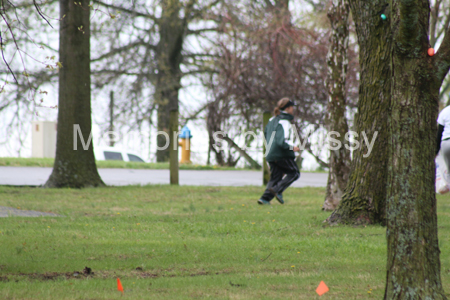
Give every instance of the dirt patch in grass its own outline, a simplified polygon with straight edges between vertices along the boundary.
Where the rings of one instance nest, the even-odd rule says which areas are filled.
[[[217,188],[215,189],[208,188],[204,190],[206,191],[204,192],[209,193],[217,193],[222,191],[222,190]]]
[[[24,273],[16,274],[12,274],[8,276],[4,276],[0,277],[0,282],[3,281],[7,281],[15,279],[16,283],[19,279],[24,279],[44,281],[64,279],[68,280],[69,279],[84,279],[90,277],[92,277],[92,275],[88,275],[84,274],[81,272],[68,272],[64,273],[54,272],[47,272],[42,274],[38,273],[34,273],[28,274]]]
[[[159,270],[151,272],[147,272],[141,268],[139,266],[136,270],[131,273],[132,276],[147,278],[170,277],[168,278],[177,277],[186,277],[209,276],[225,274],[233,273],[230,270],[212,271],[185,269],[173,269]],[[172,272],[176,272],[178,274],[173,274]]]
[[[42,281],[49,280],[55,280],[60,278],[71,279],[82,279],[87,277],[91,275],[86,275],[82,273],[76,272],[59,273],[57,272],[47,272],[49,273],[37,274],[20,274],[20,276],[26,276],[31,279],[40,280],[44,280]]]
[[[62,273],[60,272],[33,273],[29,274],[25,273],[13,274],[10,276],[17,280],[19,278],[26,278],[32,280],[38,280],[43,281],[63,279],[83,279],[94,276],[94,273],[91,268],[86,267],[80,272],[78,271]],[[0,281],[8,281],[11,279],[7,276],[0,277]]]
[[[66,279],[64,280],[75,279],[100,278],[106,279],[109,278],[115,278],[119,275],[114,271],[99,271],[95,273],[86,269],[80,272],[76,271],[72,272],[56,272],[36,273],[26,274],[28,273],[11,274],[4,276],[0,276],[0,282],[8,282],[13,279],[17,282],[22,279],[45,281]],[[211,276],[231,273],[229,270],[225,270],[214,272],[201,270],[197,271],[189,270],[185,269],[177,270],[178,274],[171,274],[172,269],[168,270],[161,270],[150,272],[146,272],[139,267],[127,274],[121,275],[121,277],[159,278],[164,277],[172,278],[175,277],[188,277],[207,276]]]
[[[203,271],[199,271],[199,272],[183,274],[175,275],[177,274],[161,274],[155,273],[143,272],[139,274],[142,278],[148,278],[167,277],[195,277],[200,276],[219,275],[225,273],[223,272],[213,272]]]

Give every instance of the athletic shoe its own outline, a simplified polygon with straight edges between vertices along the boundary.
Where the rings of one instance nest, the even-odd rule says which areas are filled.
[[[278,200],[280,204],[284,204],[285,203],[283,198],[282,194],[276,194],[275,196],[277,200]]]
[[[269,190],[268,188],[269,192],[271,192],[279,202],[280,204],[284,204],[285,203],[282,195],[283,194],[277,193],[272,189],[274,188],[269,188]]]
[[[269,205],[271,204],[270,201],[264,200],[265,199],[260,199],[256,202],[260,205]]]

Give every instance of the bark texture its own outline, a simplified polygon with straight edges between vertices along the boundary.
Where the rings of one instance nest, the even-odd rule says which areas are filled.
[[[180,11],[183,7],[181,1],[165,0],[161,2],[162,11],[162,15],[158,22],[160,34],[160,40],[156,48],[156,56],[158,73],[155,89],[155,99],[158,107],[157,112],[158,131],[163,131],[169,134],[169,121],[170,111],[174,110],[178,110],[178,96],[181,85],[181,74],[180,65],[183,59],[182,52],[184,39],[187,31],[187,23],[186,18],[179,18]],[[158,162],[164,162],[169,160],[169,149],[164,150],[157,150],[156,158]],[[157,141],[158,147],[163,147],[166,143],[164,135],[158,135]]]
[[[434,162],[435,150],[436,123],[438,108],[439,91],[442,81],[438,68],[449,66],[443,65],[435,66],[434,59],[427,55],[429,44],[428,35],[430,8],[428,0],[418,0],[413,3],[402,1],[393,1],[391,27],[394,39],[392,55],[392,97],[387,190],[387,240],[388,248],[387,279],[384,299],[446,299],[441,282],[437,222],[435,188],[435,166]]]
[[[170,163],[170,185],[179,185],[179,172],[178,149],[178,136],[177,132],[179,132],[178,114],[178,110],[172,110],[170,113],[169,132],[170,130],[169,137],[170,141],[169,145]]]
[[[91,132],[90,71],[90,23],[89,18],[90,12],[88,0],[72,1],[60,0],[60,32],[59,55],[63,67],[59,70],[59,87],[58,120],[57,140],[56,153],[53,171],[44,187],[70,187],[79,188],[91,186],[104,186],[97,170],[93,150],[93,146],[91,142],[84,151],[80,137],[77,138],[77,150],[74,150],[74,126],[78,123],[86,143]]]
[[[336,150],[330,150],[329,171],[325,200],[322,209],[331,211],[337,208],[346,187],[350,171],[350,152],[343,146],[345,143],[345,136],[348,131],[348,125],[346,115],[346,97],[345,93],[346,87],[346,78],[348,66],[348,56],[349,30],[348,22],[349,10],[349,5],[347,0],[333,0],[330,8],[328,12],[328,17],[331,23],[332,33],[330,39],[330,47],[327,59],[328,68],[327,81],[327,87],[329,96],[327,110],[327,123],[329,132],[333,131],[340,135],[332,137],[341,143],[341,147],[337,147],[333,143],[331,146],[336,147]]]
[[[109,124],[108,131],[113,132],[114,132],[114,92],[112,91],[110,91],[110,95],[109,112]],[[109,145],[110,147],[114,147],[115,142],[115,138],[114,134],[110,134],[109,137]]]
[[[428,37],[430,6],[429,0],[409,0],[373,1],[349,0],[355,19],[360,48],[361,78],[359,110],[356,119],[357,130],[372,134],[377,130],[379,135],[371,156],[364,160],[363,152],[356,151],[352,164],[352,173],[340,206],[330,217],[332,221],[356,223],[361,222],[382,222],[386,219],[388,252],[386,286],[384,299],[446,299],[441,282],[435,192],[434,188],[435,168],[434,160],[435,150],[436,121],[438,106],[439,90],[450,66],[450,31],[448,30],[437,54],[433,58],[426,55],[430,44]],[[388,17],[384,22],[380,17],[382,13]]]
[[[358,108],[358,112],[355,117],[355,128],[359,135],[357,139],[361,142],[365,139],[361,137],[363,130],[370,141],[377,132],[377,138],[370,156],[366,157],[368,152],[367,143],[361,143],[361,147],[353,152],[353,158],[351,164],[351,172],[340,205],[327,220],[331,223],[363,224],[370,223],[385,223],[386,189],[388,154],[386,150],[388,146],[388,127],[390,115],[391,91],[391,82],[388,76],[390,69],[390,55],[392,39],[388,21],[383,21],[380,15],[387,12],[389,2],[385,0],[373,0],[369,1],[357,0],[350,0],[350,6],[355,23],[360,49],[360,65],[361,69]]]

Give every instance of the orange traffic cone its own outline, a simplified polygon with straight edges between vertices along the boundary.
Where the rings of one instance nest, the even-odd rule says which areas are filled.
[[[327,292],[329,291],[329,289],[326,284],[325,284],[322,280],[316,290],[316,293],[320,296],[321,296]]]
[[[124,291],[123,287],[119,278],[117,278],[117,288],[119,292],[120,290],[123,294]]]

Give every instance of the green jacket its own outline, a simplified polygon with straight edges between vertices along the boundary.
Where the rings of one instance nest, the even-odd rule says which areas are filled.
[[[288,158],[296,158],[293,149],[293,145],[290,140],[292,135],[292,129],[291,122],[294,117],[287,113],[282,111],[279,115],[271,118],[264,131],[264,135],[266,140],[267,145],[266,154],[267,152],[266,159],[269,163],[270,162]],[[272,134],[273,134],[273,139],[271,143]]]

